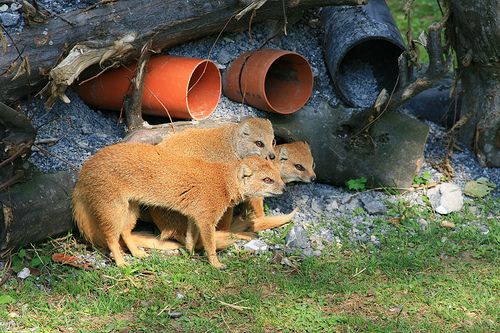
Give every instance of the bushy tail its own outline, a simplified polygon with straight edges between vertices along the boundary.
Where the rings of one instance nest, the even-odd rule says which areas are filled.
[[[156,236],[150,233],[144,232],[132,232],[132,239],[136,244],[138,246],[146,248],[162,250],[168,250],[179,249],[181,246],[181,244],[175,241],[161,240]]]
[[[95,218],[92,214],[90,210],[87,206],[84,199],[79,194],[78,188],[75,188],[72,198],[73,206],[73,216],[80,233],[88,242],[95,246],[107,248],[107,244],[101,232],[100,231],[99,226]]]

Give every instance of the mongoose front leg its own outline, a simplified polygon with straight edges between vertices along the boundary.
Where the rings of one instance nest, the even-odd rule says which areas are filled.
[[[124,259],[118,239],[107,239],[107,244],[114,258],[115,263],[118,267],[122,267],[127,265]]]
[[[190,254],[194,254],[196,245],[198,241],[199,235],[200,237],[198,226],[197,228],[196,223],[192,218],[188,218],[187,233],[186,231],[185,245],[187,250]]]
[[[254,213],[255,217],[258,218],[262,217],[265,215],[264,210],[264,199],[261,197],[255,197],[257,198],[253,198],[249,199],[249,204]]]
[[[208,221],[198,221],[198,226],[201,238],[205,252],[211,265],[216,268],[221,269],[225,269],[226,265],[221,264],[216,254],[215,226],[212,222],[212,224]]]

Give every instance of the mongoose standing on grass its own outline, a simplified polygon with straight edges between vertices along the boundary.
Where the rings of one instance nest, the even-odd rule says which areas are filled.
[[[120,266],[125,264],[119,241],[123,241],[133,255],[139,257],[144,256],[145,252],[139,249],[131,236],[131,232],[135,225],[140,211],[140,205],[145,205],[173,210],[188,217],[189,224],[194,224],[198,228],[202,242],[210,263],[217,268],[223,268],[216,255],[215,226],[227,208],[251,197],[278,195],[282,193],[284,184],[274,163],[259,157],[250,157],[230,163],[214,163],[190,157],[176,155],[161,147],[139,143],[122,143],[103,148],[85,162],[82,168],[72,196],[75,220],[80,231],[88,241],[97,246],[107,247],[113,254],[116,264]]]
[[[254,232],[275,228],[289,222],[295,214],[296,210],[289,214],[277,216],[264,216],[263,201],[263,197],[258,198],[253,198],[243,203],[245,212],[243,216],[233,218],[229,228],[224,230],[218,224],[216,234],[216,246],[218,250],[227,248],[238,239],[244,239],[248,240],[255,237]],[[294,142],[286,144],[278,145],[275,148],[277,158],[273,161],[280,168],[280,176],[285,183],[296,182],[310,182],[315,180],[316,176],[314,170],[314,161],[309,147],[306,142]],[[156,225],[161,233],[159,238],[151,234],[143,233],[139,234],[134,232],[133,235],[136,241],[140,246],[161,248],[162,240],[174,239],[184,245],[186,242],[187,218],[175,212],[161,209],[153,209],[150,211],[152,220]],[[198,243],[195,247],[200,248],[202,244]]]
[[[157,145],[158,148],[173,154],[197,158],[212,162],[234,162],[248,156],[259,156],[263,158],[275,159],[274,145],[274,134],[271,122],[269,120],[261,118],[247,118],[238,123],[232,123],[213,128],[192,128],[169,136]],[[140,233],[133,233],[137,237],[136,241],[141,242],[142,246],[149,247],[150,244],[157,248],[159,243],[151,244],[152,238]],[[149,212],[151,215],[156,214],[167,214],[174,216],[178,219],[184,221],[185,217],[180,216],[175,212],[164,212],[162,208],[154,207],[150,207]],[[233,213],[233,207],[229,207],[217,225],[230,225]],[[194,244],[190,241],[185,245],[191,253],[194,249]],[[192,236],[187,238],[191,240]]]

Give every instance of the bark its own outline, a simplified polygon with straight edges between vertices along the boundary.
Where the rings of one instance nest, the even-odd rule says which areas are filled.
[[[13,249],[21,247],[30,243],[34,243],[68,231],[73,228],[71,201],[71,192],[74,185],[74,175],[70,172],[60,172],[53,174],[36,174],[25,183],[14,186],[0,194],[0,205],[2,209],[0,216],[0,257],[2,257]]]
[[[500,167],[500,29],[500,3],[496,0],[448,0],[450,12],[450,18],[447,28],[448,35],[457,54],[459,73],[462,85],[462,110],[472,112],[472,116],[466,124],[459,129],[459,140],[473,147],[481,163],[486,166]]]
[[[329,5],[355,5],[365,3],[367,0],[283,0],[252,1],[234,0],[206,1],[202,0],[185,1],[167,0],[153,0],[147,1],[123,0],[121,1],[102,4],[87,11],[77,11],[50,18],[47,23],[27,28],[21,33],[13,36],[13,43],[18,47],[9,47],[7,52],[0,57],[0,74],[7,70],[0,78],[0,100],[9,103],[31,93],[36,92],[49,80],[51,81],[45,91],[49,97],[48,107],[58,98],[68,101],[64,93],[65,89],[86,69],[94,64],[105,68],[138,58],[142,46],[151,40],[153,50],[161,50],[177,44],[219,32],[224,28],[228,31],[248,28],[249,24],[268,19],[283,19],[283,3],[288,16],[307,8]],[[19,65],[28,59],[31,70],[12,80]],[[239,19],[235,17],[238,13],[242,13]],[[257,9],[256,3],[262,6]],[[17,49],[22,51],[20,56]]]
[[[25,162],[31,152],[31,147],[35,139],[36,131],[29,120],[22,113],[18,112],[11,108],[0,102],[0,192],[18,182],[22,180],[24,176],[29,170],[29,165]]]

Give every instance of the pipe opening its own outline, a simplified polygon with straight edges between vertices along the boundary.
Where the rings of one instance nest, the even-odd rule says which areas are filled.
[[[371,39],[360,43],[350,49],[343,57],[339,64],[336,85],[345,98],[355,106],[362,107],[368,107],[372,106],[381,90],[385,87],[390,94],[397,81],[398,73],[398,58],[403,51],[399,46],[389,41],[381,39]]]
[[[189,81],[186,98],[187,102],[188,110],[193,119],[197,120],[201,120],[208,117],[215,109],[219,101],[221,93],[221,78],[219,70],[213,62],[207,61],[202,61],[194,70]]]
[[[266,75],[265,82],[265,97],[268,103],[275,112],[286,114],[292,113],[304,106],[311,94],[313,83],[313,78],[312,71],[309,64],[306,59],[299,55],[293,54],[288,54],[280,57],[272,63]]]

